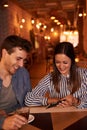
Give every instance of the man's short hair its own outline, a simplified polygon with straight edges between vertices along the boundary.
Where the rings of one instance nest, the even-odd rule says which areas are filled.
[[[19,47],[27,52],[31,52],[30,51],[32,47],[30,40],[29,42],[28,40],[16,35],[11,35],[7,37],[6,37],[2,43],[0,49],[0,53],[2,57],[2,49],[6,49],[10,55],[12,52],[13,52],[15,47]]]

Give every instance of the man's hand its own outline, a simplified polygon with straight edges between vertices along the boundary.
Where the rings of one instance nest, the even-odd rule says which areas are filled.
[[[7,116],[6,112],[4,110],[0,110],[0,115],[3,116]]]
[[[17,114],[12,115],[14,116],[8,116],[4,121],[2,128],[5,130],[17,130],[22,127],[22,125],[26,124],[27,122],[27,120],[25,119],[26,118]]]

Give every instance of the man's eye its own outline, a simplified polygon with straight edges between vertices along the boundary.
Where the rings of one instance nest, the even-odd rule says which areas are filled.
[[[18,61],[22,58],[17,58],[17,62]]]

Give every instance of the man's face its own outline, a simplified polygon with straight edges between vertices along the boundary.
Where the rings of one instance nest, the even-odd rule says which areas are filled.
[[[4,58],[3,56],[4,60],[3,58],[4,64],[4,68],[5,66],[6,71],[8,71],[11,75],[14,74],[19,67],[23,67],[25,61],[27,57],[27,52],[26,51],[21,49],[20,51],[20,48],[16,47],[14,50],[14,52],[10,54],[8,54],[8,53],[5,49]]]

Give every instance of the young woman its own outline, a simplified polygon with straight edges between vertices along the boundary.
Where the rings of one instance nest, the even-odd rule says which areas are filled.
[[[50,73],[45,76],[32,91],[33,92],[28,92],[25,101],[25,103],[27,106],[32,105],[37,105],[35,106],[43,105],[47,105],[51,103],[55,103],[59,100],[61,100],[60,106],[61,104],[63,107],[70,106],[75,106],[78,108],[86,108],[87,106],[87,73],[87,69],[78,67],[77,66],[75,62],[75,56],[74,49],[72,44],[68,42],[61,42],[63,43],[59,43],[55,46],[53,60],[53,72]],[[45,95],[48,93],[48,96]]]

